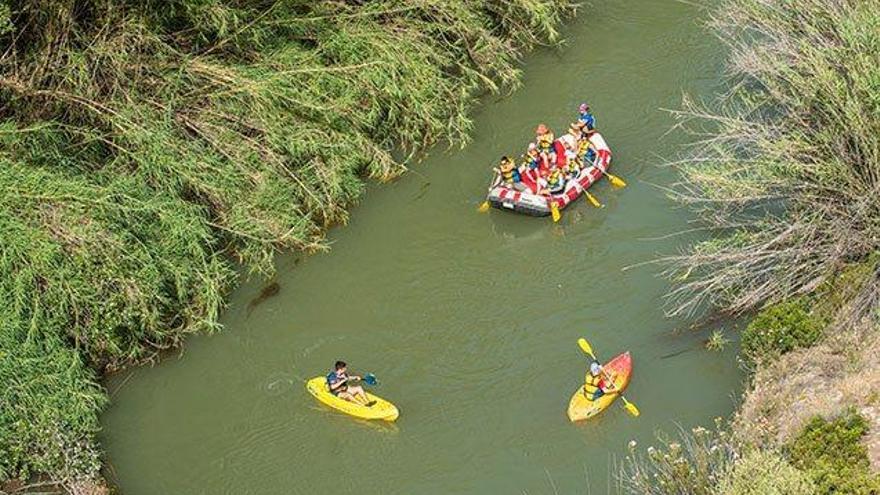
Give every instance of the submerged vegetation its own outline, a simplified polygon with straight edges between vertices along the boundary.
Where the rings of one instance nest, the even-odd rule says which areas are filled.
[[[517,86],[519,49],[556,38],[558,21],[574,7],[565,0],[403,2],[391,0],[365,3],[198,0],[151,1],[87,0],[0,2],[0,200],[0,378],[5,385],[0,396],[0,481],[41,475],[70,489],[98,479],[97,414],[107,399],[95,380],[102,372],[150,360],[189,334],[215,330],[225,294],[236,281],[233,262],[241,262],[251,273],[271,274],[273,253],[279,249],[321,250],[324,228],[346,220],[346,207],[363,191],[363,176],[387,181],[404,171],[407,157],[438,141],[464,142],[471,125],[466,115],[475,94]]]

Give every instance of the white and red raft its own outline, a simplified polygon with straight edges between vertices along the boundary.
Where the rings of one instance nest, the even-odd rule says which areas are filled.
[[[560,211],[576,200],[594,183],[601,179],[610,165],[611,158],[610,153],[600,153],[598,158],[592,164],[582,169],[577,176],[568,180],[561,192],[547,196],[538,194],[528,191],[518,191],[503,184],[497,184],[490,188],[487,199],[493,207],[504,210],[509,210],[533,216],[551,216],[551,204],[555,204]]]

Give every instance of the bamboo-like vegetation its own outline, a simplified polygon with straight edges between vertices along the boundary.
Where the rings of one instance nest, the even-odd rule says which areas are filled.
[[[270,274],[272,254],[279,249],[323,250],[322,233],[327,226],[346,221],[346,208],[363,191],[363,176],[388,181],[404,171],[407,158],[437,141],[464,142],[471,126],[466,113],[476,93],[514,88],[520,75],[515,65],[522,47],[555,40],[560,19],[574,7],[566,0],[313,1],[149,0],[0,0],[0,307],[3,313],[0,329],[0,480],[43,474],[69,488],[98,477],[99,455],[93,439],[104,395],[95,382],[96,372],[149,360],[190,333],[215,330],[225,294],[236,280],[232,262],[241,262],[252,272]]]
[[[680,283],[671,294],[671,313],[688,314],[708,304],[736,313],[831,286],[846,286],[846,304],[836,316],[838,324],[876,314],[880,293],[880,185],[880,5],[877,1],[833,0],[766,1],[762,0],[728,0],[714,14],[712,25],[729,47],[731,88],[716,108],[691,102],[676,116],[701,138],[692,155],[677,164],[684,176],[673,196],[698,211],[702,221],[713,233],[713,237],[670,259],[669,275]],[[860,273],[843,283],[834,280],[842,273]]]

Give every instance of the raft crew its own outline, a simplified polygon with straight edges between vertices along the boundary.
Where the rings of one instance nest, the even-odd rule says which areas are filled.
[[[584,123],[588,131],[595,129],[595,118],[590,110],[590,106],[586,103],[582,103],[579,107],[579,115],[578,120]]]
[[[610,160],[611,151],[604,139],[595,129],[595,119],[588,104],[582,103],[579,108],[578,120],[571,124],[566,133],[557,138],[549,127],[542,122],[535,129],[535,142],[530,143],[526,152],[522,157],[522,162],[519,167],[507,156],[502,157],[499,166],[493,169],[498,175],[500,183],[517,191],[543,195],[558,194],[565,190],[566,183],[577,178],[583,168],[593,165],[607,165]]]
[[[377,401],[370,401],[368,397],[361,386],[347,384],[351,380],[362,380],[362,377],[355,375],[348,376],[347,371],[347,364],[342,361],[335,361],[334,370],[327,374],[326,378],[329,391],[336,396],[345,400],[370,406],[374,405]]]
[[[613,392],[613,382],[606,381],[607,375],[602,366],[596,361],[592,361],[588,372],[585,377],[584,394],[588,400],[595,401],[607,393]]]

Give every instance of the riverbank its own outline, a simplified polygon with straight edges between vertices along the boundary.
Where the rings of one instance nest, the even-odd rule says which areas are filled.
[[[0,405],[0,481],[40,479],[83,494],[101,484],[97,416],[108,400],[97,380],[104,372],[154,360],[160,351],[179,346],[187,335],[216,331],[227,293],[238,283],[235,263],[262,277],[273,273],[272,256],[278,249],[323,250],[325,228],[347,220],[347,207],[363,192],[365,176],[387,182],[403,172],[406,165],[391,150],[409,157],[437,141],[465,142],[471,127],[467,115],[477,93],[509,90],[519,83],[519,51],[557,38],[557,26],[573,6],[563,1],[528,3],[450,1],[426,5],[385,2],[346,6],[335,3],[277,4],[246,8],[234,3],[177,2],[162,5],[82,2],[47,10],[34,2],[14,7],[0,1],[0,37],[9,48],[0,59],[0,143],[3,250],[0,300],[0,379],[5,385]]]
[[[748,387],[731,424],[714,433],[701,428],[644,453],[634,451],[620,481],[635,493],[699,493],[731,495],[750,493],[820,494],[880,494],[878,467],[880,370],[877,359],[880,310],[880,194],[880,68],[880,40],[876,35],[880,20],[875,4],[851,1],[803,0],[797,8],[754,0],[726,0],[713,13],[712,28],[730,47],[731,90],[709,109],[689,101],[677,117],[699,133],[698,150],[678,165],[683,179],[672,195],[699,213],[705,228],[717,234],[678,256],[667,258],[669,276],[678,283],[671,293],[673,314],[689,314],[710,308],[736,314],[758,312],[742,336],[742,361],[750,373]]]

